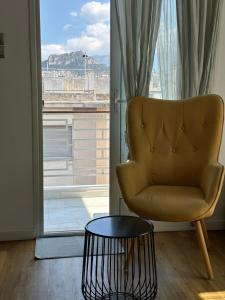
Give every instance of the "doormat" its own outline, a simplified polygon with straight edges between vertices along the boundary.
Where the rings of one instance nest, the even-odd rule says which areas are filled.
[[[85,236],[70,236],[68,237],[52,237],[40,238],[36,239],[35,252],[35,258],[40,260],[43,259],[60,258],[79,257],[83,257],[84,237]],[[110,255],[117,254],[124,254],[124,250],[123,249],[117,253],[110,253]],[[99,244],[99,249],[101,249],[101,247]],[[108,252],[106,255],[109,254]],[[101,255],[101,253],[98,254]]]

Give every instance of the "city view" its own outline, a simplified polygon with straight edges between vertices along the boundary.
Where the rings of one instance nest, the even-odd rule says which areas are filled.
[[[98,63],[84,52],[78,51],[59,55],[50,55],[47,61],[42,62],[43,69],[42,74],[42,97],[43,101],[44,141],[45,175],[45,186],[84,185],[95,185],[97,184],[108,185],[109,163],[109,84],[110,78],[109,69],[109,65]]]
[[[99,62],[82,51],[77,51],[58,55],[50,55],[48,59],[42,62],[42,89],[43,111],[43,132],[44,178],[46,210],[50,220],[52,213],[63,199],[63,208],[71,210],[64,217],[73,217],[74,221],[70,223],[71,228],[66,228],[72,230],[73,224],[81,228],[89,218],[108,213],[109,183],[109,84],[110,80],[109,65]],[[61,209],[57,214],[63,214]],[[72,211],[79,216],[73,215]],[[73,200],[76,196],[77,200]]]

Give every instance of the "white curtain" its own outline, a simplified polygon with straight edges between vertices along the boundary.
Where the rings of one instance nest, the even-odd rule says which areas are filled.
[[[115,0],[116,13],[119,36],[121,57],[122,57],[122,68],[125,90],[127,101],[132,97],[137,96],[148,96],[149,90],[149,86],[151,75],[156,44],[158,33],[161,8],[161,0]]]
[[[178,65],[179,67],[178,58],[178,40],[177,27],[176,4],[176,0],[162,0],[161,14],[159,30],[157,43],[156,48],[155,66],[154,70],[159,73],[158,76],[161,90],[161,94],[160,96],[164,99],[179,99],[178,90]]]

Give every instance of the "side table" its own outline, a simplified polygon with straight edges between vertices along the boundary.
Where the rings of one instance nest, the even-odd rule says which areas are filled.
[[[147,300],[155,298],[157,291],[157,278],[155,256],[154,237],[153,224],[149,223],[138,217],[128,216],[111,216],[107,217],[103,217],[90,221],[85,228],[85,235],[83,261],[82,280],[82,291],[84,298],[89,300],[96,299],[108,299],[115,300],[129,299]]]

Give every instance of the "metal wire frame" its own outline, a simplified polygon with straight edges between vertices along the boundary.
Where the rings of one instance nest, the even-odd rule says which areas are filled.
[[[157,279],[155,255],[154,236],[153,231],[139,237],[112,238],[97,236],[85,231],[85,239],[83,259],[82,284],[82,292],[85,299],[90,300],[94,299],[97,300],[103,299],[120,300],[125,299],[129,300],[134,299],[143,300],[141,299],[149,300],[155,298],[157,291]]]

